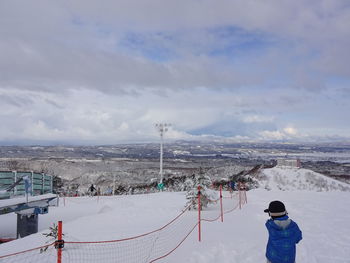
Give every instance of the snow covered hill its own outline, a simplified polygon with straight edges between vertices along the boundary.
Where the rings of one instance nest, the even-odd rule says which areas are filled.
[[[321,191],[350,191],[350,185],[328,177],[319,173],[314,172],[310,170],[304,169],[290,168],[286,167],[282,168],[273,167],[275,168],[265,169],[261,170],[260,174],[256,178],[260,187],[269,190],[298,190]]]
[[[267,239],[267,232],[264,224],[268,217],[263,211],[272,200],[280,200],[284,202],[291,218],[296,221],[303,232],[303,240],[297,245],[297,263],[349,263],[350,251],[346,249],[350,242],[350,230],[347,226],[350,219],[350,193],[338,191],[326,192],[304,191],[287,191],[255,189],[247,192],[248,204],[229,213],[224,215],[224,221],[202,222],[202,241],[198,242],[197,228],[177,250],[156,263],[176,263],[180,262],[199,263],[250,263],[265,262],[265,250]],[[183,209],[186,200],[184,192],[164,192],[155,194],[139,195],[130,195],[109,197],[91,198],[85,197],[67,198],[65,204],[61,202],[59,207],[53,207],[48,214],[41,215],[39,221],[39,233],[11,242],[0,245],[0,255],[16,252],[44,244],[48,240],[41,234],[48,232],[48,227],[59,220],[63,220],[64,239],[76,241],[105,240],[119,239],[144,233],[158,228],[171,220]],[[16,214],[7,214],[0,216],[0,236],[10,236],[10,231],[15,232],[16,222]],[[90,259],[103,248],[89,245],[89,250],[85,250],[87,255]],[[108,254],[106,249],[106,257],[114,262],[134,262],[130,260],[117,261],[114,254]],[[183,232],[180,230],[188,225],[178,225],[172,235]],[[98,262],[105,263],[111,261],[105,260],[70,262]],[[127,248],[135,255],[137,251],[131,245]],[[149,243],[154,241],[150,240],[144,243],[144,248]],[[196,219],[197,214],[194,210],[192,216]],[[217,213],[218,210],[212,210],[208,213]],[[43,262],[56,262],[54,256],[51,261]],[[224,196],[230,194],[225,191]],[[38,259],[35,263],[42,263]],[[140,260],[137,262],[149,262]]]

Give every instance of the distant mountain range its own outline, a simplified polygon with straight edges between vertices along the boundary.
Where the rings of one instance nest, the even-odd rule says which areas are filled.
[[[216,158],[220,157],[225,158],[259,158],[264,159],[287,158],[299,158],[305,161],[323,161],[350,162],[350,144],[325,144],[302,144],[280,143],[229,143],[207,142],[191,142],[179,141],[164,144],[164,158],[183,157],[212,157]],[[68,146],[64,145],[58,146],[42,146],[38,145],[30,146],[0,146],[0,156],[3,158],[97,158],[159,158],[159,144],[155,143],[143,143],[141,144],[126,144],[112,145],[90,146]]]

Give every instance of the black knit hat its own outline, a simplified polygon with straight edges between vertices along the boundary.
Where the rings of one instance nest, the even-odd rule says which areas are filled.
[[[273,201],[271,202],[270,203],[268,209],[265,209],[264,212],[269,213],[270,216],[277,216],[275,217],[286,215],[287,213],[285,207],[285,206],[282,202],[278,201]]]

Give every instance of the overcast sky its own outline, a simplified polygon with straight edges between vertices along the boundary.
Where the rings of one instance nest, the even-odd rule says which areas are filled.
[[[168,140],[224,139],[228,141],[283,141],[298,142],[321,141],[350,141],[350,0],[309,0],[301,1],[279,0],[107,0],[94,1],[86,0],[33,0],[29,1],[1,0],[0,8],[0,144],[107,144],[157,141],[159,137],[154,123],[172,123],[172,128],[165,134]]]

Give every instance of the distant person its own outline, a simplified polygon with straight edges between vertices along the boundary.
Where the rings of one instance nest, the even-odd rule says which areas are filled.
[[[89,188],[89,195],[92,196],[94,195],[94,192],[96,189],[92,183],[91,186]]]
[[[108,187],[106,191],[105,192],[106,195],[112,195],[113,189],[109,187]]]
[[[233,181],[230,182],[230,186],[232,190],[233,192],[235,188],[235,182]]]
[[[269,235],[266,251],[266,257],[268,263],[295,263],[296,253],[296,245],[302,238],[302,233],[297,224],[288,217],[288,214],[283,203],[279,201],[274,201],[269,204],[268,209],[265,209],[264,212],[268,213],[271,218],[267,221],[265,225],[268,231]]]

